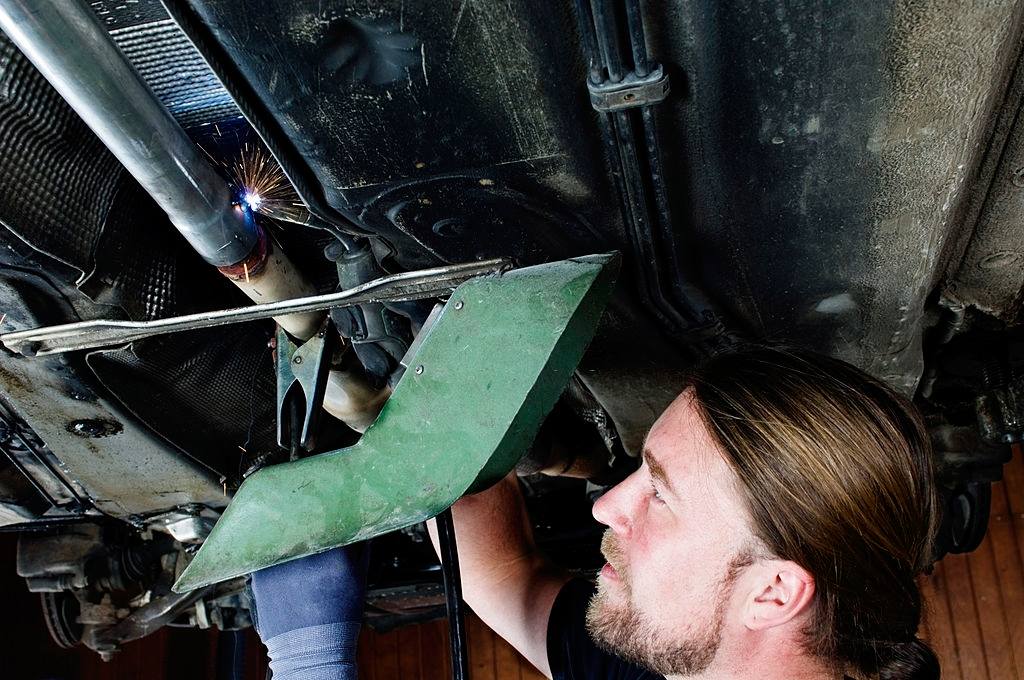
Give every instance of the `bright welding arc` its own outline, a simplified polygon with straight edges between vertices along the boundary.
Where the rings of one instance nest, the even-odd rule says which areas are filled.
[[[226,171],[237,202],[246,206],[255,213],[277,220],[302,224],[307,224],[311,216],[277,161],[262,144],[246,141],[241,145],[236,156],[219,163]]]

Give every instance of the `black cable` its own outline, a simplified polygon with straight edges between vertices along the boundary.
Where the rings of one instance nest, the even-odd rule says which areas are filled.
[[[634,64],[634,69],[638,77],[645,77],[651,72],[640,5],[640,0],[626,0],[626,14]]]
[[[652,107],[640,107],[639,114],[631,110],[598,113],[600,128],[632,251],[633,270],[641,300],[659,321],[673,332],[683,332],[716,317],[703,294],[687,280],[678,259],[673,220]],[[622,26],[614,0],[577,0],[575,5],[583,52],[588,62],[590,80],[607,69],[608,83],[620,82],[629,70],[622,37],[624,29],[628,38],[635,75],[642,78],[650,75],[652,68],[647,46],[640,0],[624,0],[626,26]],[[665,260],[669,266],[672,281],[664,281],[657,264]]]
[[[614,13],[614,8],[612,0],[591,0],[597,36],[597,43],[606,67],[609,81],[616,83],[620,82],[625,75],[619,48],[619,39],[618,27]]]
[[[221,631],[218,636],[216,656],[217,672],[217,680],[243,680],[245,656],[245,638],[242,631]]]
[[[576,15],[581,39],[581,45],[587,62],[590,83],[599,84],[603,78],[603,67],[599,58],[592,13],[589,0],[575,0]]]
[[[465,626],[457,548],[452,514],[450,508],[437,515],[436,521],[449,625],[453,680],[469,680],[469,670],[468,651]]]

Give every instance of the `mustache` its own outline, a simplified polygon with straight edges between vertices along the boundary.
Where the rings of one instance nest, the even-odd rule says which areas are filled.
[[[604,532],[601,543],[601,552],[605,559],[619,575],[622,580],[626,581],[626,567],[623,552],[618,540],[613,531],[609,529]]]

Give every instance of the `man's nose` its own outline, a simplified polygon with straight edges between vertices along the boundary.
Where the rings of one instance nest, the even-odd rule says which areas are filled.
[[[638,473],[634,473],[604,493],[595,503],[592,510],[594,518],[599,522],[606,525],[618,534],[627,535],[631,529],[633,513],[637,495],[634,488]]]

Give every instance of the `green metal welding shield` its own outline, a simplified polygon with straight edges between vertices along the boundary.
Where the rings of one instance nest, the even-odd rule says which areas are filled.
[[[408,369],[377,419],[355,446],[261,469],[245,481],[204,544],[173,587],[180,593],[236,577],[279,563],[406,527],[435,516],[468,492],[482,489],[506,475],[524,454],[570,378],[593,334],[612,289],[619,260],[611,254],[571,259],[474,279],[460,285],[424,338]]]

